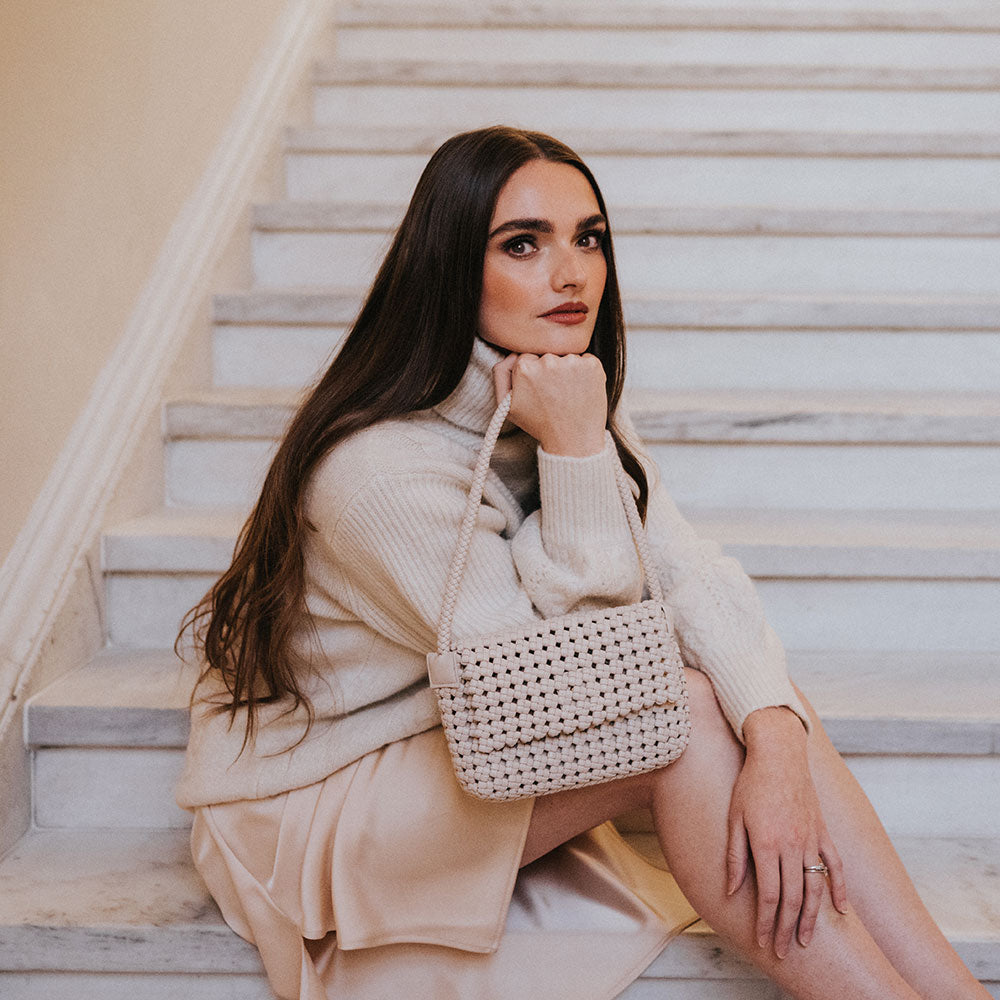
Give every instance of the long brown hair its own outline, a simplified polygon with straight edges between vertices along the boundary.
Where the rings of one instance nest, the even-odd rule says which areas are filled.
[[[335,359],[293,418],[266,475],[261,494],[239,535],[232,564],[184,620],[177,642],[189,631],[205,665],[200,681],[216,671],[222,677],[231,699],[218,710],[229,712],[231,725],[241,707],[247,710],[244,748],[254,739],[259,706],[291,697],[290,711],[304,705],[311,724],[312,708],[300,685],[291,648],[293,635],[308,617],[305,601],[304,540],[313,528],[304,514],[303,494],[311,473],[328,451],[353,432],[385,419],[434,406],[453,393],[468,365],[477,331],[485,251],[494,205],[507,179],[526,162],[539,159],[572,165],[588,178],[602,213],[607,216],[604,200],[591,172],[569,147],[542,133],[497,126],[453,136],[434,153],[420,177],[404,217],[359,314]],[[643,470],[613,424],[622,391],[625,365],[625,333],[610,231],[603,241],[607,277],[589,350],[602,361],[607,377],[609,425],[624,466],[639,487],[639,509],[644,515],[648,489]]]

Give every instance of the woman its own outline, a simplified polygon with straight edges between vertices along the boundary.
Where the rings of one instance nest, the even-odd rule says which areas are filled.
[[[207,665],[195,695],[190,746],[177,800],[195,812],[192,840],[196,863],[232,928],[258,946],[279,997],[611,998],[631,982],[674,934],[700,914],[734,948],[795,997],[987,998],[929,918],[869,804],[785,672],[783,653],[740,566],[694,536],[671,502],[618,406],[624,374],[624,331],[606,208],[593,177],[572,150],[542,134],[498,127],[455,136],[432,156],[364,306],[340,353],[294,418],[240,539],[232,565],[189,619]],[[460,638],[592,606],[635,602],[642,591],[638,562],[614,483],[615,451],[633,480],[686,663],[692,715],[691,743],[678,761],[650,773],[528,800],[487,804],[459,791],[425,675],[457,529],[483,433],[499,398],[512,389],[513,402],[484,493],[453,625]],[[605,822],[641,806],[649,808],[670,876],[638,859]]]

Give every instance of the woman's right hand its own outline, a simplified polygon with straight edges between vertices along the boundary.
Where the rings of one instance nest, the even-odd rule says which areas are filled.
[[[511,389],[513,393],[509,419],[539,442],[542,448],[550,454],[583,457],[599,453],[603,448],[607,414],[606,376],[600,361],[592,354],[558,356],[554,355],[511,354],[493,368],[496,396],[498,404]]]

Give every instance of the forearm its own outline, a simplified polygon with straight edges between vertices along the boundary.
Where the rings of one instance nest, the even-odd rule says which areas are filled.
[[[556,456],[538,449],[540,509],[527,518],[512,540],[511,551],[522,582],[538,609],[547,616],[558,616],[586,606],[625,604],[638,600],[641,592],[641,572],[633,540],[618,491],[615,475],[617,458],[610,434],[606,434],[603,448],[598,454],[585,457]]]
[[[767,620],[755,586],[737,561],[725,555],[716,543],[699,538],[658,481],[652,481],[647,523],[651,546],[686,662],[704,672],[712,681],[724,713],[737,736],[742,740],[744,722],[753,712],[771,706],[787,706],[808,729],[808,717],[789,680],[783,646]]]

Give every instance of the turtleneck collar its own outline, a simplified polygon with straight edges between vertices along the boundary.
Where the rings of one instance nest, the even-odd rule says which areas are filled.
[[[478,336],[475,339],[469,364],[458,386],[444,401],[433,408],[436,413],[450,422],[480,435],[484,434],[496,409],[496,401],[492,369],[507,355]]]

